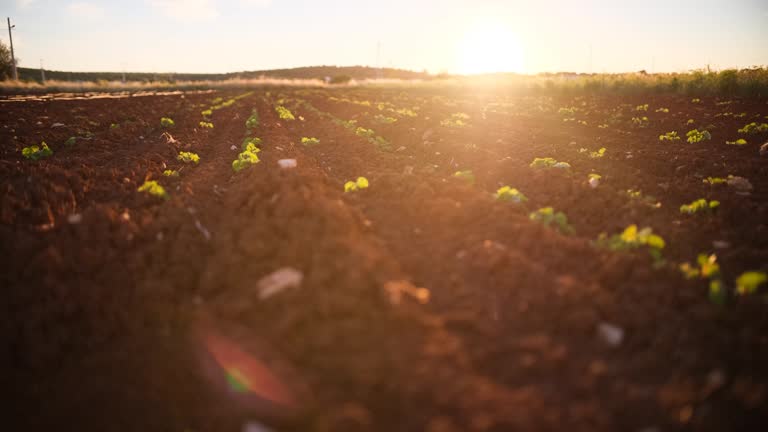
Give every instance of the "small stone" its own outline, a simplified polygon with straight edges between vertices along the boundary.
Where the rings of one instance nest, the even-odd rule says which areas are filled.
[[[257,283],[258,296],[262,301],[289,288],[298,288],[303,280],[303,273],[295,268],[289,267],[283,267],[264,277]]]
[[[621,327],[605,322],[603,322],[598,325],[597,329],[598,335],[604,342],[613,347],[617,347],[622,343],[624,335],[624,331]]]
[[[727,179],[728,186],[732,187],[738,191],[752,191],[753,187],[749,180],[743,177],[737,176],[732,176]]]
[[[401,146],[399,147],[394,151],[398,152],[401,152],[407,149],[406,148],[405,146]]]
[[[600,183],[600,179],[596,178],[597,177],[593,177],[588,180],[589,185],[593,188],[593,189],[598,187]]]
[[[83,221],[81,220],[83,219],[82,214],[76,213],[72,213],[74,214],[70,214],[67,218],[67,221],[71,224],[78,224]]]
[[[712,242],[714,248],[719,249],[726,249],[730,247],[730,243],[726,241],[718,240],[716,240]]]
[[[279,166],[284,169],[296,168],[297,167],[297,163],[296,159],[281,159],[277,161]]]
[[[62,123],[53,123],[51,127],[52,128],[64,127],[66,125]]]
[[[235,151],[237,150],[237,146],[235,145],[231,145],[230,150]]]
[[[760,156],[768,157],[768,142],[766,142],[760,147],[759,152]]]

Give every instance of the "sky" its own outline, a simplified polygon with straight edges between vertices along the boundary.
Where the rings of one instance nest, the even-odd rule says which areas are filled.
[[[215,73],[319,65],[360,65],[394,67],[430,72],[471,73],[506,71],[529,73],[566,71],[579,72],[680,72],[710,66],[715,69],[768,65],[768,0],[537,0],[324,0],[0,0],[0,14],[15,23],[13,39],[20,66],[38,68],[42,59],[45,69],[76,71],[181,72]],[[4,22],[0,40],[9,43]]]

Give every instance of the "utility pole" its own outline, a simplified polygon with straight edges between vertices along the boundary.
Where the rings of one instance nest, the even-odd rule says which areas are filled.
[[[7,18],[8,29],[9,35],[10,47],[12,59],[12,65],[13,79],[18,81],[18,76],[16,64],[14,51],[12,37],[12,29],[16,27],[11,25],[9,16]]]

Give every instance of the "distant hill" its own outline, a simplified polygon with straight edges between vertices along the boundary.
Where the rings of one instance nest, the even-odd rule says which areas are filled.
[[[313,66],[296,68],[237,72],[221,74],[165,73],[141,73],[131,72],[125,73],[125,81],[141,81],[145,82],[166,81],[215,81],[239,78],[247,79],[258,78],[262,76],[274,78],[299,79],[317,79],[346,77],[357,80],[378,78],[397,79],[430,79],[435,77],[425,72],[418,72],[406,70],[389,68],[376,68],[361,66],[347,66],[343,67],[331,66]],[[64,81],[119,81],[123,79],[123,72],[75,72],[44,70],[46,79]],[[25,68],[21,67],[18,70],[19,79],[25,81],[41,81],[40,69]]]

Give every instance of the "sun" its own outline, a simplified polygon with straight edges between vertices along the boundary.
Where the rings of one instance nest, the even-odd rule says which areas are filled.
[[[479,74],[501,72],[511,72],[524,73],[524,54],[518,38],[510,28],[500,23],[487,23],[474,27],[465,34],[458,47],[458,59],[457,72],[461,74]]]

